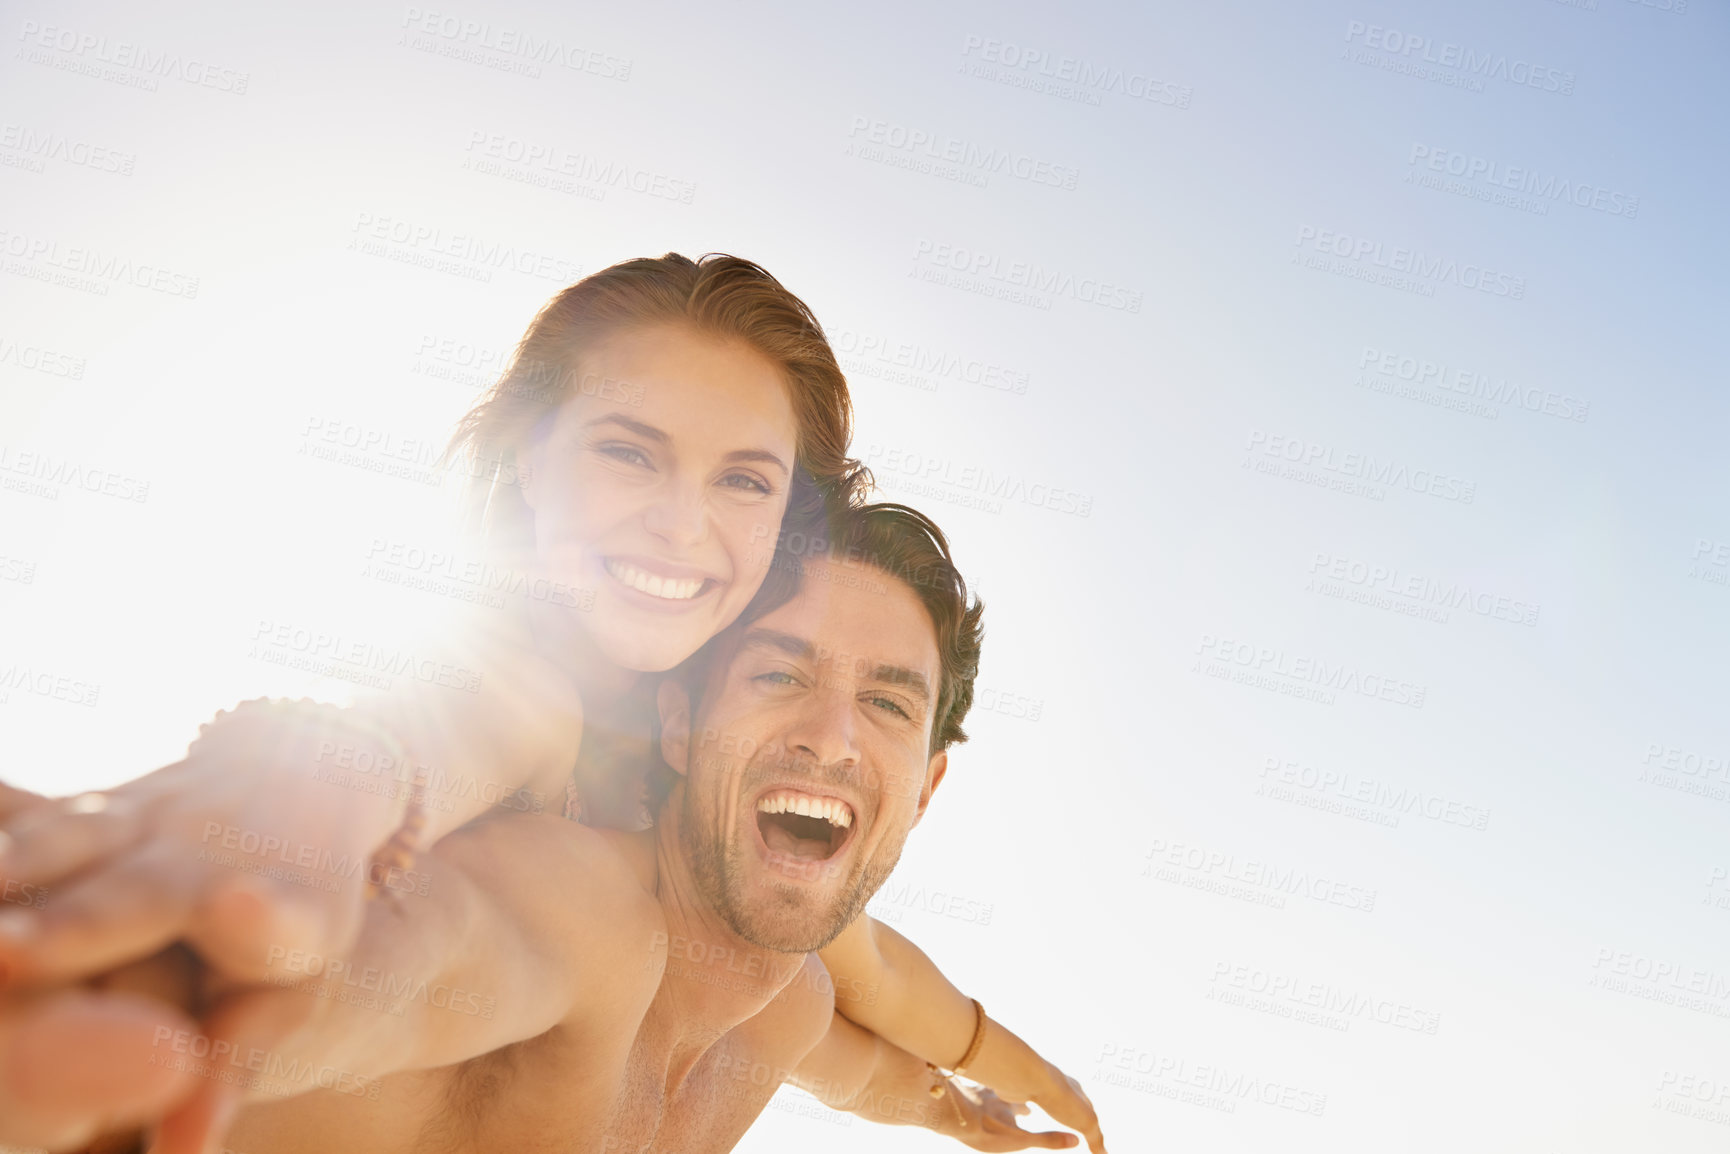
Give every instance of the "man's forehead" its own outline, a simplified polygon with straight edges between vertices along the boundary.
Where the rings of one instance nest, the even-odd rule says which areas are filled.
[[[871,564],[816,558],[804,560],[799,590],[785,603],[751,624],[741,639],[743,645],[770,644],[786,649],[785,639],[796,639],[806,644],[819,660],[840,659],[852,662],[924,672],[934,687],[940,665],[934,626],[921,600],[907,584]]]

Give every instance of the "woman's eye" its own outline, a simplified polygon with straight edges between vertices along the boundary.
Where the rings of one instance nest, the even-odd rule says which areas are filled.
[[[725,486],[765,495],[773,492],[769,484],[760,478],[749,474],[739,473],[732,473],[722,478],[720,483]]]
[[[648,466],[650,462],[646,454],[634,446],[622,444],[607,444],[596,447],[598,452],[613,459],[629,464]]]
[[[634,445],[602,445],[599,450],[604,455],[624,462],[629,465],[649,465],[649,456]]]

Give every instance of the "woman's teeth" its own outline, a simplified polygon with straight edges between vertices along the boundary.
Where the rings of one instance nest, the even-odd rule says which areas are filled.
[[[704,578],[665,578],[647,572],[625,563],[608,559],[604,564],[606,572],[627,586],[654,597],[675,600],[688,600],[694,598],[706,583]]]
[[[852,823],[852,813],[848,804],[835,799],[821,798],[789,792],[776,792],[761,798],[757,811],[770,814],[793,813],[797,815],[821,818],[841,828],[848,828]]]

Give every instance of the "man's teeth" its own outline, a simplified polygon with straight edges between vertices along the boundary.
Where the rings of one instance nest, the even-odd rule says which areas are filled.
[[[766,795],[758,804],[758,811],[771,814],[788,813],[821,818],[841,828],[851,827],[853,813],[846,803],[835,799],[821,798],[795,793],[779,792]]]
[[[687,600],[696,596],[706,582],[701,578],[665,578],[647,572],[625,563],[609,559],[604,563],[608,573],[631,588],[655,597],[677,600]]]

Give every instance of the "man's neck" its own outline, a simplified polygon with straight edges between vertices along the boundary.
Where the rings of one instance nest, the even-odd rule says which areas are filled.
[[[714,1044],[730,1030],[761,1012],[781,991],[802,973],[809,956],[806,952],[788,953],[752,944],[734,932],[704,898],[680,845],[681,782],[661,809],[654,833],[657,864],[656,893],[667,923],[667,964],[651,1015],[662,1017],[670,1044],[667,1085],[676,1085]]]

